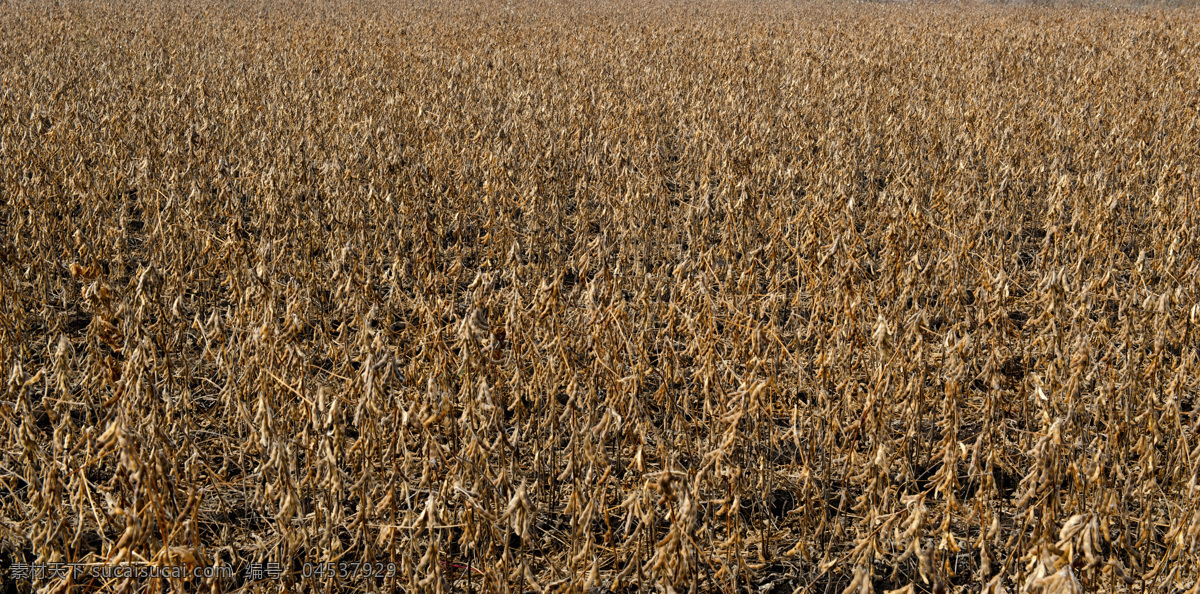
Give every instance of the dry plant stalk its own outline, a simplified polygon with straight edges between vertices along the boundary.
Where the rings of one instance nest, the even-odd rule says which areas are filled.
[[[1193,11],[968,6],[739,4],[484,2],[147,2],[8,0],[0,21],[0,565],[45,563],[230,565],[236,576],[168,581],[172,591],[645,592],[1197,592],[1200,581],[1198,293],[1200,29]],[[39,579],[15,582],[17,591],[158,591],[157,581]],[[305,564],[343,561],[390,564],[385,577],[311,575]],[[246,581],[244,567],[280,563],[278,580]]]

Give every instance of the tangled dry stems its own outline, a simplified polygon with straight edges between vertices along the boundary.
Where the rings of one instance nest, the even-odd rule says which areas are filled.
[[[565,592],[1197,591],[1197,544],[1197,262],[1199,29],[1191,11],[958,6],[623,3],[584,5],[327,3],[17,2],[0,14],[0,353],[4,374],[0,413],[0,555],[11,562],[283,564],[280,582],[170,582],[173,590]],[[394,562],[390,579],[303,577],[301,564],[341,560]],[[148,591],[154,582],[75,582],[87,589]],[[53,591],[69,584],[47,579],[16,586]]]

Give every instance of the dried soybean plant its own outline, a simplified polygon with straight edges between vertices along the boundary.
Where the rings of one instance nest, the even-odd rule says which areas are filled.
[[[234,574],[165,579],[172,591],[647,592],[969,592],[1198,591],[1197,263],[1200,31],[1190,10],[757,3],[508,3],[140,2],[14,0],[0,16],[0,425],[0,565],[17,591],[151,590],[161,581],[48,574],[17,580],[15,564],[229,566]]]

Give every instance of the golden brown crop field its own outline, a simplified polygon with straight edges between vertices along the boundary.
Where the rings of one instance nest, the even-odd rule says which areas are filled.
[[[1200,574],[1200,13],[1188,8],[764,2],[333,0],[5,0],[0,3],[0,591],[24,592],[845,593],[960,593],[1198,592]],[[121,573],[153,567],[199,571],[162,579]]]

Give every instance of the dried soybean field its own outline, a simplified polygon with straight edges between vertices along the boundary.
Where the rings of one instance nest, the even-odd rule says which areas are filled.
[[[1200,361],[1200,90],[1200,15],[1190,8],[753,2],[513,2],[5,0],[0,16],[0,583],[4,591],[713,593],[1196,592],[1200,581]],[[113,568],[219,567],[228,574],[142,579]]]

